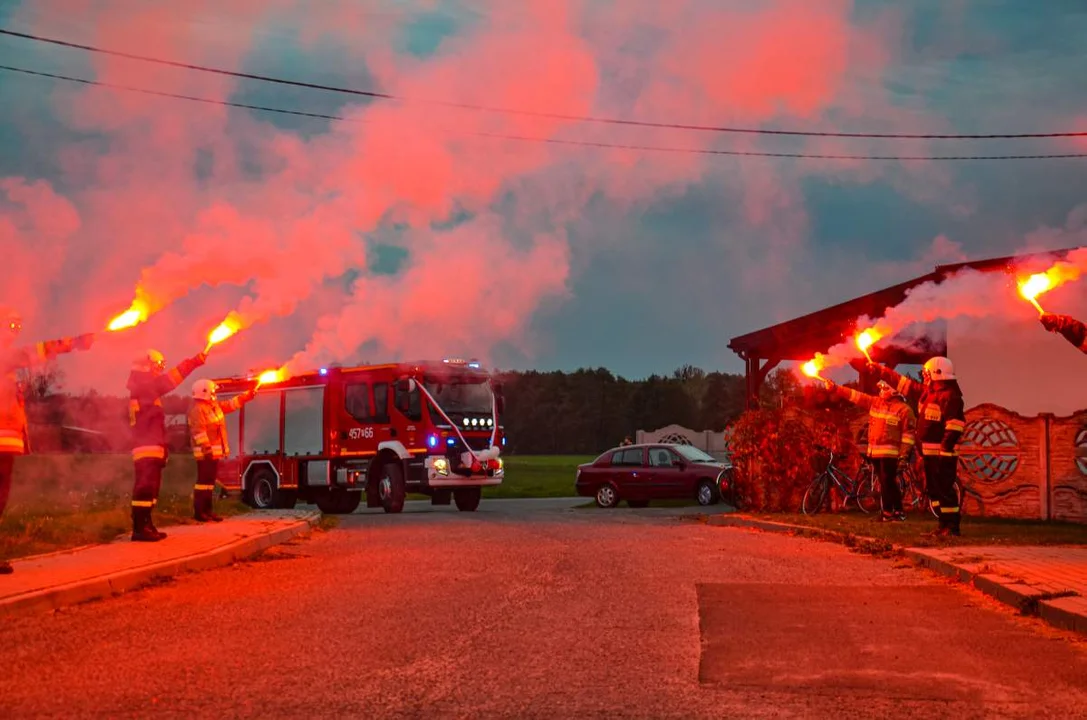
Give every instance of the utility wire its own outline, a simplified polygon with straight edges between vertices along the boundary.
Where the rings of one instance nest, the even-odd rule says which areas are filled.
[[[727,150],[611,143],[479,132],[465,132],[460,134],[529,143],[666,153],[725,156],[802,159],[885,161],[958,161],[1054,159],[1087,158],[1087,153],[995,155],[966,155],[952,156],[817,154]],[[301,117],[352,122],[365,121],[339,115],[301,111],[186,95],[62,75],[0,64],[0,70],[93,86],[154,96]]]
[[[924,139],[969,140],[1087,137],[1087,131],[1020,133],[960,134],[858,133],[822,131],[783,130],[642,121],[608,117],[586,116],[496,107],[447,101],[415,99],[386,93],[292,80],[177,61],[83,44],[0,28],[2,35],[133,60],[208,73],[285,85],[380,99],[427,104],[475,111],[590,123],[721,133],[788,136],[882,139]]]

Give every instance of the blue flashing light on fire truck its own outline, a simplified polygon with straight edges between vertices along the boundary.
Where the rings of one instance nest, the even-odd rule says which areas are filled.
[[[257,386],[256,396],[239,411],[226,415],[231,448],[220,464],[218,480],[228,493],[239,493],[245,502],[254,508],[292,508],[297,502],[314,503],[326,514],[353,513],[365,496],[367,508],[381,507],[388,513],[401,513],[408,492],[428,495],[435,506],[455,503],[460,511],[476,511],[484,487],[500,485],[504,476],[501,447],[506,442],[500,420],[503,409],[502,389],[475,360],[446,359],[439,361],[325,368],[280,379],[274,376],[259,383],[253,376],[216,379],[222,401]]]

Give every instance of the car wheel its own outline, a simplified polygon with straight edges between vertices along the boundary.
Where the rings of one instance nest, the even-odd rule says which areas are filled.
[[[705,478],[698,484],[696,497],[699,504],[705,506],[716,504],[719,501],[717,489],[714,482]]]
[[[596,492],[595,499],[598,506],[604,508],[615,508],[619,501],[618,493],[616,488],[612,483],[607,483],[600,486]]]

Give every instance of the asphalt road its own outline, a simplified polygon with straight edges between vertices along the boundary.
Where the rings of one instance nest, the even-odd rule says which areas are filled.
[[[232,567],[187,576],[119,598],[9,622],[0,629],[0,705],[4,717],[579,717],[1083,717],[1087,710],[1087,647],[1082,641],[1013,612],[974,592],[895,561],[858,555],[834,544],[700,524],[683,510],[571,509],[568,501],[485,501],[475,514],[417,504],[398,517],[366,510],[344,519],[340,527]]]

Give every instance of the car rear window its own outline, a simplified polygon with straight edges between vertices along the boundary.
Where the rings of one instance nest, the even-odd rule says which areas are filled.
[[[643,461],[643,448],[629,448],[616,451],[612,457],[612,465],[623,465],[627,466],[634,465],[642,465]]]

